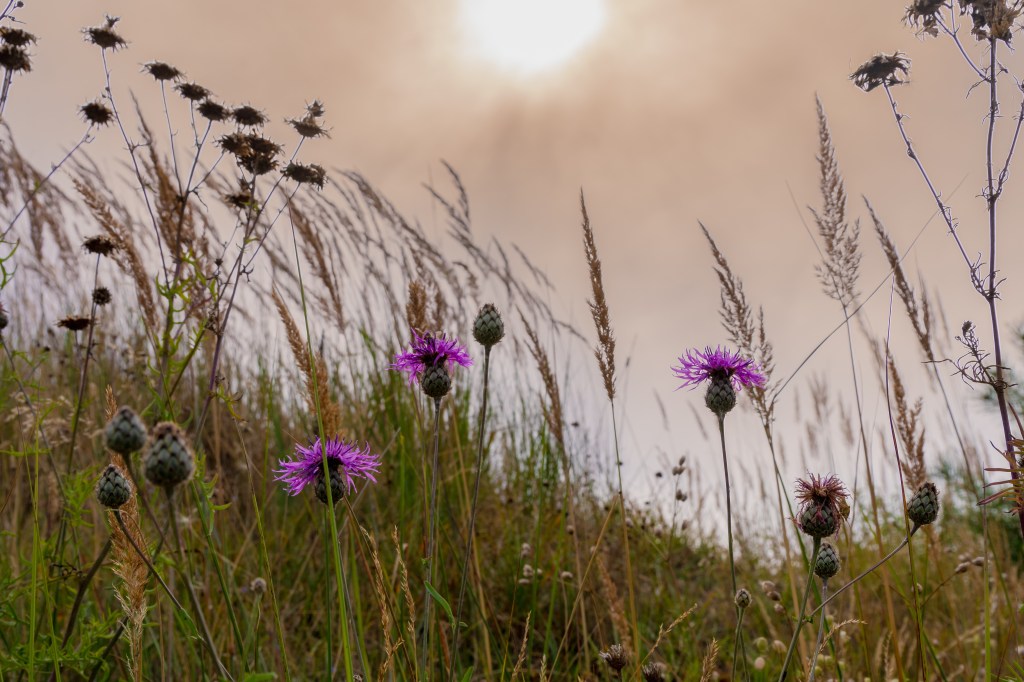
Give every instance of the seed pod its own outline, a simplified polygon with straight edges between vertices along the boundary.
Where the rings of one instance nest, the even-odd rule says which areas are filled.
[[[740,588],[736,593],[734,599],[736,606],[741,609],[745,609],[750,606],[752,598],[750,592],[744,588]]]

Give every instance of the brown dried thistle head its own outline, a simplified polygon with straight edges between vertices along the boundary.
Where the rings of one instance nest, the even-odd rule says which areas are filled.
[[[142,70],[150,75],[158,81],[170,81],[178,79],[184,75],[180,70],[173,66],[164,62],[158,61],[150,61],[142,65]]]
[[[949,0],[914,0],[907,8],[903,20],[908,25],[918,29],[919,33],[929,35],[934,37],[938,36],[941,10],[949,5]]]
[[[27,72],[31,70],[31,60],[27,50],[23,47],[10,44],[2,44],[0,47],[0,67],[12,73],[21,72]]]
[[[197,108],[198,113],[204,118],[212,122],[220,122],[229,118],[231,114],[230,109],[224,105],[207,98],[200,103]]]
[[[83,247],[88,253],[104,256],[108,256],[120,248],[115,240],[105,235],[95,235],[86,239],[83,243]]]
[[[68,316],[57,321],[57,326],[73,332],[81,331],[88,328],[91,323],[91,318],[83,316]]]
[[[283,172],[283,176],[299,184],[309,184],[319,189],[323,189],[326,179],[326,172],[324,168],[317,164],[303,164],[294,162],[290,162]]]
[[[264,125],[268,119],[264,113],[250,105],[242,105],[233,109],[231,112],[232,117],[238,125],[248,127],[258,127]]]
[[[208,89],[194,82],[183,82],[176,85],[175,89],[183,98],[192,102],[201,102],[208,99],[212,93]]]
[[[905,76],[909,75],[910,61],[903,52],[896,52],[891,55],[877,54],[859,67],[850,77],[856,86],[867,92],[881,86],[887,87],[902,84],[907,81],[900,78],[899,71]]]
[[[120,18],[107,15],[105,21],[102,25],[94,27],[88,27],[82,30],[86,40],[104,50],[108,49],[115,51],[127,46],[127,42],[113,29]]]
[[[100,99],[96,99],[83,105],[79,108],[79,112],[84,120],[91,125],[103,126],[108,124],[114,119],[114,115],[111,109]]]
[[[24,47],[37,41],[36,36],[22,29],[3,25],[0,29],[0,42],[17,47]]]
[[[960,0],[961,14],[970,14],[973,24],[972,33],[979,40],[1001,40],[1007,44],[1011,41],[1014,25],[1024,9],[1024,4],[1019,0]]]

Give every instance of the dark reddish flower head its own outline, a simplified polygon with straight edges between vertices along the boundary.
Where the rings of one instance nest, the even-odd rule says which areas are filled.
[[[796,484],[796,496],[800,504],[796,519],[799,527],[806,533],[815,537],[828,537],[838,531],[849,512],[849,506],[847,501],[848,493],[842,481],[835,475],[820,476],[809,473],[807,479],[797,479]]]
[[[428,333],[422,335],[415,331],[413,343],[409,350],[397,354],[391,368],[408,374],[409,384],[413,385],[428,368],[444,365],[451,371],[457,365],[468,367],[472,365],[472,360],[465,348],[456,337],[450,339],[442,332],[438,337]]]
[[[294,458],[289,460],[280,460],[275,480],[284,482],[290,495],[298,495],[306,486],[314,483],[318,473],[322,471],[324,448],[329,469],[337,468],[349,492],[354,488],[356,479],[365,479],[376,482],[375,474],[379,473],[380,455],[372,454],[367,446],[361,449],[355,444],[346,443],[338,437],[333,437],[322,443],[319,436],[307,446],[296,445]]]
[[[764,387],[766,379],[755,362],[720,346],[713,350],[709,346],[703,351],[691,349],[679,358],[680,366],[671,368],[676,377],[683,380],[680,388],[697,385],[718,377],[729,379],[734,389],[738,391],[747,386]]]

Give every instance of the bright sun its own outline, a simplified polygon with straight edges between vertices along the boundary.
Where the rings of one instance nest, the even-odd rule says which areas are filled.
[[[469,37],[479,52],[503,67],[526,72],[537,71],[557,66],[582,48],[600,32],[605,20],[605,0],[462,0],[462,18]]]

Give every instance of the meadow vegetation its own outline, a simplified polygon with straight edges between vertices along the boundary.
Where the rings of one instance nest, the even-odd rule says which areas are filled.
[[[873,56],[851,78],[894,114],[894,143],[908,147],[907,185],[922,181],[964,262],[963,278],[942,283],[978,291],[977,320],[942,328],[934,289],[915,284],[903,261],[912,245],[898,243],[870,202],[849,202],[824,105],[817,103],[821,202],[806,215],[822,254],[817,276],[841,323],[824,342],[847,346],[850,381],[823,382],[774,362],[770,301],[752,302],[710,227],[701,225],[721,291],[722,337],[681,355],[677,378],[707,391],[675,394],[673,401],[696,403],[711,437],[700,467],[725,466],[728,509],[712,508],[688,459],[659,464],[653,500],[636,499],[623,487],[614,316],[604,293],[616,280],[600,266],[601,225],[580,194],[582,253],[590,274],[593,329],[576,329],[552,312],[553,283],[522,251],[496,240],[480,242],[458,174],[429,189],[447,219],[443,240],[427,233],[360,174],[316,164],[330,112],[315,99],[288,119],[289,139],[267,137],[269,115],[255,105],[229,105],[171,64],[147,61],[150,89],[128,94],[113,75],[144,60],[144,46],[127,47],[131,21],[107,17],[81,34],[95,49],[97,98],[80,106],[83,136],[46,170],[19,152],[18,131],[2,128],[0,156],[0,679],[706,680],[1024,680],[1022,412],[1024,398],[1009,367],[1024,338],[1007,338],[996,312],[1003,302],[997,238],[999,198],[1013,188],[1013,157],[1023,116],[999,118],[1000,102],[1022,95],[1003,63],[1022,8],[1010,0],[914,0],[905,17],[914,32],[950,42],[986,99],[985,227],[962,231],[913,143],[895,97],[911,66],[903,54]],[[32,99],[31,59],[37,43],[12,0],[0,15],[1,111]],[[837,479],[821,453],[797,484],[785,477],[776,405],[804,395],[792,449],[834,447],[856,462],[854,480]],[[756,480],[730,479],[727,440],[734,408],[755,413],[764,446]],[[890,294],[919,346],[917,357],[896,357],[860,314],[869,297]],[[981,432],[952,398],[966,381],[1002,425],[999,433]],[[860,258],[879,245],[891,270],[881,283],[863,281]],[[873,425],[862,414],[864,394],[879,388],[888,402],[889,423]],[[89,157],[86,144],[101,135],[117,141],[118,159]],[[569,356],[594,356],[586,378],[564,376]],[[736,494],[758,498],[759,518],[732,512]],[[916,371],[930,392],[915,397],[906,376]]]

